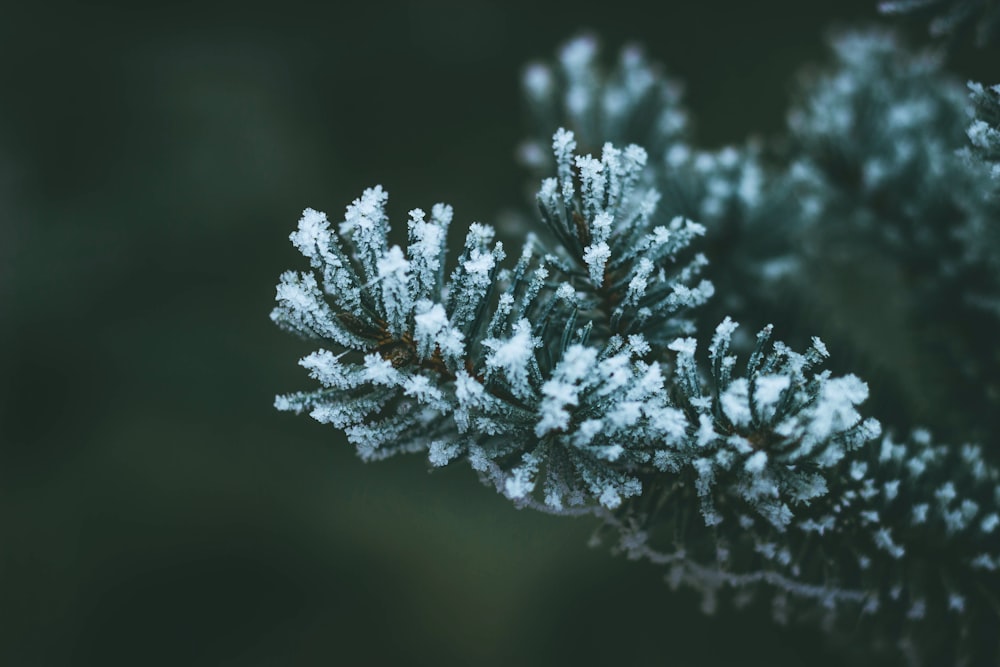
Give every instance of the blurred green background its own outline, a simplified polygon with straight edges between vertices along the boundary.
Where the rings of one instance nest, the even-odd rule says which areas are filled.
[[[303,264],[286,238],[307,205],[337,215],[365,187],[381,182],[390,192],[390,214],[400,222],[412,208],[446,200],[456,207],[456,227],[523,207],[524,177],[512,158],[525,126],[517,88],[520,69],[527,60],[549,57],[560,41],[589,28],[612,50],[634,39],[685,82],[699,137],[707,147],[780,130],[795,72],[824,56],[822,34],[833,25],[875,19],[875,0],[616,2],[533,3],[465,0],[404,3],[167,3],[21,4],[4,8],[0,32],[0,583],[0,665],[573,664],[658,665],[836,665],[807,630],[783,631],[759,614],[700,615],[694,595],[670,591],[655,568],[586,547],[594,523],[518,512],[461,466],[432,473],[420,457],[363,465],[334,429],[272,410],[273,394],[309,386],[296,360],[311,347],[275,329],[268,319],[278,274]]]

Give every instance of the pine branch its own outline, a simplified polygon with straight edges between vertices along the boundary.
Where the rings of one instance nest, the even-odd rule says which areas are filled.
[[[977,446],[946,447],[920,429],[901,443],[859,410],[870,388],[854,374],[829,371],[827,347],[816,337],[803,353],[772,339],[772,325],[742,340],[729,316],[716,327],[704,358],[696,338],[720,307],[709,304],[716,287],[702,275],[720,276],[722,308],[755,317],[789,293],[802,304],[823,301],[814,279],[837,254],[878,247],[880,262],[907,276],[913,315],[938,320],[956,298],[968,305],[946,337],[983,383],[995,380],[996,366],[980,339],[968,332],[976,280],[999,255],[982,243],[996,218],[997,98],[994,91],[972,85],[977,112],[965,152],[966,99],[932,57],[909,54],[887,33],[854,33],[835,41],[836,67],[809,78],[791,116],[786,160],[763,160],[756,146],[705,152],[688,144],[678,89],[630,49],[614,69],[602,70],[593,39],[576,39],[563,49],[557,66],[530,66],[524,79],[541,128],[553,117],[565,116],[594,155],[577,152],[577,134],[559,127],[553,135],[551,157],[541,157],[538,137],[525,144],[533,166],[554,171],[537,192],[538,228],[512,263],[489,225],[471,224],[460,256],[450,262],[444,245],[453,210],[442,204],[409,212],[407,249],[388,245],[387,194],[379,187],[366,190],[334,227],[324,214],[307,209],[291,239],[313,270],[282,275],[272,319],[282,327],[326,345],[300,361],[320,388],[277,397],[277,408],[302,413],[343,430],[366,461],[406,452],[425,453],[433,467],[464,461],[515,504],[557,514],[597,514],[622,552],[669,567],[669,581],[701,589],[709,611],[724,594],[739,604],[756,595],[769,598],[777,620],[814,619],[849,641],[904,654],[913,664],[991,664],[997,660],[1000,473]],[[634,145],[616,149],[614,141],[635,136],[654,152]],[[714,274],[704,248],[723,263]],[[979,402],[961,418],[975,420]]]

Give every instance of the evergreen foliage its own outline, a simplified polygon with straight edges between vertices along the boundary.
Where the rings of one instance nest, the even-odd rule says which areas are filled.
[[[897,426],[914,427],[933,413],[938,427],[958,437],[983,437],[1000,426],[995,420],[984,422],[982,416],[997,412],[999,358],[990,342],[997,325],[997,298],[1000,294],[991,265],[995,256],[989,249],[996,209],[988,200],[981,161],[962,158],[969,112],[968,98],[959,82],[947,75],[937,54],[909,52],[892,34],[871,32],[842,35],[833,41],[835,65],[808,80],[789,116],[791,162],[785,177],[801,203],[793,238],[810,276],[794,275],[798,300],[813,304],[808,317],[831,338],[855,351],[859,371],[883,386],[883,409],[895,413]],[[859,305],[850,321],[835,315],[846,302]],[[876,283],[885,292],[868,300],[859,292]]]
[[[932,18],[929,28],[931,34],[938,37],[947,35],[951,36],[970,31],[974,32],[976,42],[980,45],[993,41],[1000,35],[1000,4],[994,0],[882,0],[878,6],[880,11],[887,14],[911,14],[928,16]]]
[[[426,455],[432,467],[464,461],[513,503],[557,514],[596,514],[618,551],[666,566],[669,581],[702,590],[707,612],[724,596],[741,605],[761,597],[779,622],[814,619],[867,655],[903,657],[912,664],[995,664],[1000,657],[1000,474],[990,440],[1000,426],[1000,357],[994,344],[1000,311],[997,187],[1000,170],[1000,89],[970,83],[971,97],[945,72],[940,57],[908,51],[891,32],[846,32],[833,39],[833,64],[806,77],[790,112],[787,136],[766,147],[758,141],[711,151],[694,146],[678,86],[631,46],[607,69],[593,37],[579,37],[562,48],[555,63],[529,65],[522,80],[534,130],[519,156],[542,181],[536,196],[538,226],[511,261],[492,226],[472,222],[457,258],[445,247],[454,212],[444,204],[409,211],[406,249],[388,245],[387,193],[376,185],[348,206],[339,224],[308,208],[290,238],[312,269],[282,275],[272,319],[280,326],[325,346],[300,360],[320,388],[277,397],[276,406],[342,429],[365,461],[408,451]],[[979,438],[985,445],[943,446],[924,425],[961,442]],[[851,357],[838,364],[809,326]],[[889,12],[935,3],[884,3]],[[777,330],[799,342],[792,347],[773,338]],[[757,336],[742,333],[735,320],[749,322]],[[853,319],[843,320],[844,303],[855,305]],[[967,13],[992,5],[966,1]]]
[[[975,118],[968,128],[967,132],[975,158],[989,166],[990,176],[994,179],[1000,179],[1000,84],[985,88],[981,83],[970,82],[969,87],[975,111]]]

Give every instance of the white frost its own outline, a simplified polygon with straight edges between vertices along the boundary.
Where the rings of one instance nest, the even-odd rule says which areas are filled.
[[[523,318],[513,325],[513,335],[505,341],[493,338],[483,342],[484,346],[492,351],[486,358],[486,366],[492,371],[499,371],[503,372],[515,393],[523,398],[531,394],[531,388],[529,384],[529,369],[534,357],[534,349],[540,345],[540,341],[531,335],[531,322]]]

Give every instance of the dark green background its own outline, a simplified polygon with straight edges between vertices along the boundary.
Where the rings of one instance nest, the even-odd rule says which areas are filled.
[[[518,512],[461,466],[430,474],[420,457],[364,466],[334,429],[272,410],[273,394],[309,386],[295,360],[310,347],[274,328],[267,318],[279,272],[304,265],[286,239],[306,205],[337,215],[365,187],[381,182],[391,194],[390,213],[399,226],[410,208],[444,200],[456,206],[456,228],[522,206],[524,176],[512,157],[524,125],[517,87],[520,68],[584,27],[596,31],[612,49],[633,38],[685,82],[705,146],[779,131],[795,73],[824,54],[822,35],[833,23],[875,19],[874,0],[818,1],[580,2],[546,5],[466,0],[353,6],[250,2],[208,7],[195,2],[6,6],[0,24],[0,665],[568,664],[727,665],[837,664],[817,646],[818,634],[777,630],[759,613],[701,617],[693,595],[671,592],[656,569],[585,547],[593,523]]]

